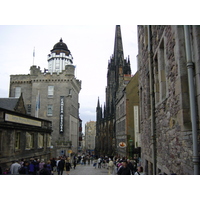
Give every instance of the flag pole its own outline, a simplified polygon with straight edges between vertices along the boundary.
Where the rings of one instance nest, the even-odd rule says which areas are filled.
[[[34,67],[34,63],[35,53],[35,48],[34,46],[33,55],[33,65]]]

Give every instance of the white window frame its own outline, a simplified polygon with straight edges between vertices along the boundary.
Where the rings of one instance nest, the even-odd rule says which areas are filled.
[[[54,94],[54,86],[48,86],[48,98],[53,98]]]

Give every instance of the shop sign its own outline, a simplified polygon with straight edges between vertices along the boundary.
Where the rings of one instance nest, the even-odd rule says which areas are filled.
[[[120,142],[119,145],[120,148],[125,148],[127,146],[125,142]]]

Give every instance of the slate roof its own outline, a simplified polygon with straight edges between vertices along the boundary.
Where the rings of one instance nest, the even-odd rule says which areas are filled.
[[[16,106],[19,99],[20,98],[0,98],[0,108],[3,108],[9,110],[14,111],[16,110],[14,110]]]

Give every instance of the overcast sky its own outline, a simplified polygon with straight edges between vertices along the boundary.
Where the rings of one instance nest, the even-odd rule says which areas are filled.
[[[83,127],[86,122],[91,120],[96,121],[96,108],[98,97],[100,98],[100,103],[103,105],[105,101],[105,92],[108,62],[113,53],[114,49],[115,25],[66,25],[61,26],[57,25],[55,26],[51,25],[47,26],[39,25],[1,25],[0,30],[0,97],[9,97],[9,85],[10,75],[21,74],[29,74],[30,65],[33,65],[33,50],[35,46],[35,55],[34,64],[41,67],[41,71],[48,67],[47,56],[55,44],[62,38],[64,43],[67,45],[74,59],[74,65],[76,65],[75,75],[77,79],[82,80],[82,89],[79,96],[80,108],[80,117],[83,121]],[[121,25],[121,29],[124,53],[124,58],[130,56],[132,74],[136,73],[137,67],[136,57],[137,55],[137,25]]]

